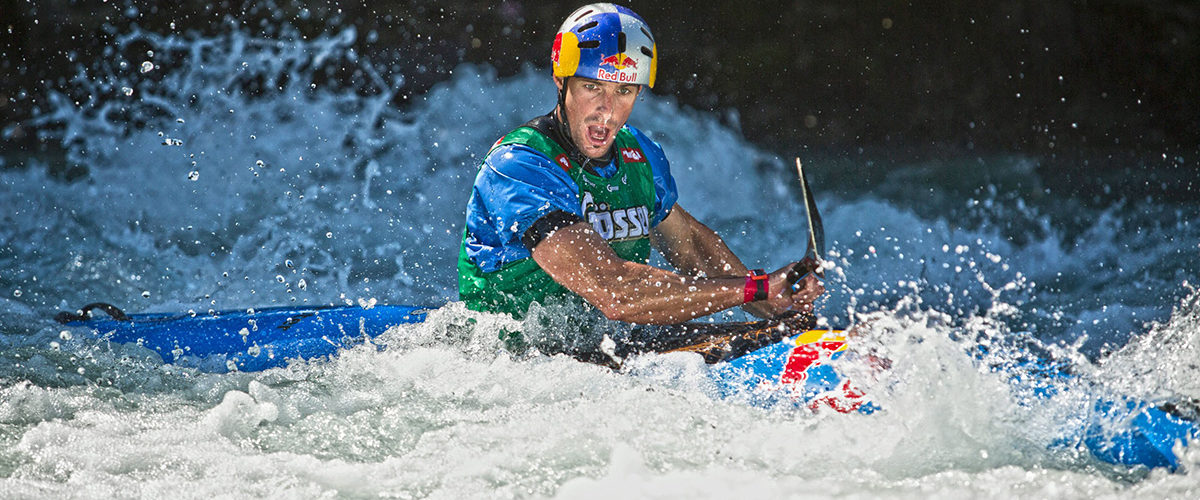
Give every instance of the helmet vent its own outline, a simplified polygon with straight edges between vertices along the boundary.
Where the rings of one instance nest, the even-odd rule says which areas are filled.
[[[600,41],[596,40],[592,40],[588,41],[582,41],[578,43],[578,48],[588,48],[586,49],[598,48],[600,45]]]
[[[575,31],[581,33],[587,30],[598,26],[599,22],[597,21],[592,21],[581,26]]]
[[[590,14],[594,12],[594,10],[588,10],[584,12],[583,12],[575,18],[574,22],[577,22],[582,19],[589,16]]]
[[[623,54],[626,50],[626,35],[623,31],[618,33],[618,52]]]
[[[645,36],[653,42],[654,39],[650,32],[644,27],[639,28]]]
[[[654,57],[653,51],[650,48],[643,46],[639,48],[641,52],[648,57]]]

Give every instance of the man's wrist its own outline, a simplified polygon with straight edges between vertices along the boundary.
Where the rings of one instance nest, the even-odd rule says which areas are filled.
[[[744,303],[749,303],[767,299],[769,295],[769,276],[761,269],[754,269],[749,271],[744,284],[743,295]]]

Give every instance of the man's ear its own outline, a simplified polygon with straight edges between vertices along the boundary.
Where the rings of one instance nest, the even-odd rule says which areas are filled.
[[[563,79],[560,77],[555,76],[553,79],[557,88],[561,91],[563,87]]]

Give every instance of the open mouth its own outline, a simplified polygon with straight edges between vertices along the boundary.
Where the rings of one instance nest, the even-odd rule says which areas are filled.
[[[609,139],[610,131],[607,127],[592,125],[587,127],[586,138],[589,146],[596,147],[603,147]]]

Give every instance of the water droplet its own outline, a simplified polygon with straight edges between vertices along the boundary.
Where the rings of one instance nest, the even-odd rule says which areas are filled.
[[[297,284],[297,287],[301,290],[306,290],[307,288],[307,283],[305,279],[300,279]]]
[[[73,336],[71,332],[67,330],[62,330],[59,334],[59,338],[62,340],[67,341],[72,340]]]
[[[276,281],[279,283],[283,283],[285,282],[285,278],[281,275],[277,275],[276,277]]]
[[[14,289],[13,296],[16,297],[20,298],[23,294],[23,293],[20,289],[16,289],[15,291]]]
[[[123,87],[122,86],[121,91],[125,96],[132,96],[134,92],[133,88],[127,87]]]
[[[151,295],[149,291],[147,290],[145,291],[143,291],[141,295],[142,295],[143,298],[150,298]]]
[[[290,269],[294,268],[294,264],[292,260],[291,259],[287,259],[286,261],[285,259],[285,266]]]
[[[256,166],[260,168],[264,166],[265,164],[261,159],[256,161]]]
[[[154,64],[149,61],[145,61],[141,63],[140,70],[141,73],[148,73],[154,69]]]
[[[325,234],[326,238],[331,238],[333,237],[333,233],[332,232],[328,232]]]
[[[199,176],[199,172],[197,170],[193,170],[189,172],[187,176],[189,180],[194,181],[198,180]]]

